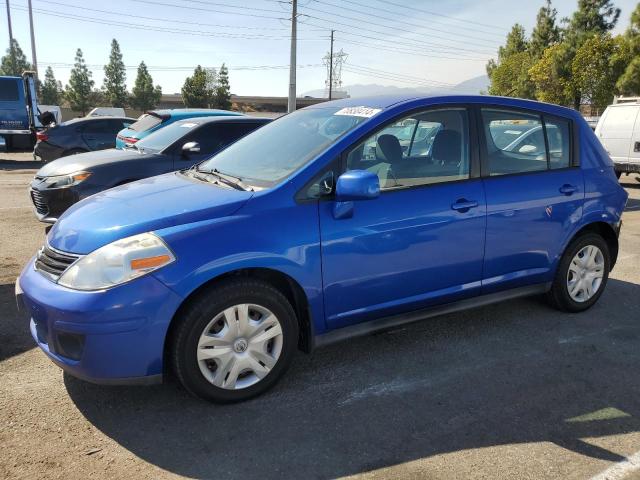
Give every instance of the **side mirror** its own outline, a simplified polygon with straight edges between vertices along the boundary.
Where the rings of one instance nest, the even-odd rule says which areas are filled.
[[[181,150],[183,155],[188,156],[189,154],[200,153],[200,147],[199,143],[195,142],[188,142],[183,145]]]
[[[336,185],[336,201],[341,202],[347,202],[361,200],[370,200],[379,197],[380,190],[379,179],[377,175],[365,170],[351,170],[341,175],[338,179]]]

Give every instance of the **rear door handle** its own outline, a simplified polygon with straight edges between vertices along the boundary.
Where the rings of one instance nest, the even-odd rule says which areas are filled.
[[[566,184],[559,188],[560,193],[561,193],[568,196],[571,195],[577,191],[578,189],[575,185]]]
[[[472,208],[474,208],[478,207],[478,202],[476,201],[468,201],[465,199],[461,199],[452,204],[451,207],[452,209],[463,213],[466,212]]]

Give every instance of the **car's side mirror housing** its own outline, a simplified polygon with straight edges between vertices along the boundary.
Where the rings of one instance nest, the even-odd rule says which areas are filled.
[[[379,179],[377,175],[366,170],[351,170],[341,175],[338,179],[336,185],[336,190],[335,199],[339,202],[345,202],[376,199],[380,193],[380,188]]]
[[[189,156],[189,154],[193,154],[200,153],[200,146],[198,142],[195,142],[191,141],[193,142],[188,142],[183,145],[181,150],[183,155],[185,156]]]

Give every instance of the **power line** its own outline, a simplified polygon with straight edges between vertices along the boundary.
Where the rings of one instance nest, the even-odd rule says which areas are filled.
[[[355,68],[360,70],[367,71],[374,73],[389,75],[405,78],[405,79],[423,82],[427,82],[444,86],[453,86],[455,85],[450,83],[434,80],[426,79],[422,77],[412,75],[402,74],[395,72],[391,72],[387,71],[359,65],[351,64],[346,65],[351,68]]]
[[[238,66],[227,66],[228,69],[234,71],[262,71],[273,70],[288,69],[290,65],[242,65]],[[194,71],[194,66],[152,66],[147,66],[148,71]],[[56,62],[42,61],[39,63],[58,68],[73,68],[75,64],[67,62]],[[301,65],[298,65],[298,68],[312,68],[323,67],[323,64],[305,64]],[[103,68],[105,64],[85,64],[89,68]],[[125,65],[126,70],[136,70],[139,65]],[[206,69],[217,67],[202,67]]]
[[[408,7],[405,5],[393,2],[389,0],[376,0],[380,3],[391,5],[399,7],[432,15],[462,22],[482,26],[499,30],[504,31],[502,27],[495,25],[462,19],[456,17],[434,12],[419,8],[414,6]]]
[[[235,34],[223,32],[214,33],[214,32],[194,30],[188,30],[158,26],[107,20],[73,14],[62,14],[53,11],[41,9],[34,9],[34,11],[45,15],[68,19],[77,20],[86,22],[126,28],[131,28],[139,30],[144,30],[187,35],[237,39],[254,40],[286,40],[290,38],[288,35],[274,36],[255,34]],[[322,39],[321,36],[316,38],[305,38],[299,40],[308,40],[317,41]],[[13,7],[14,9],[28,11],[26,7]]]
[[[313,7],[307,6],[303,9],[311,11],[338,17],[339,18],[353,20],[361,24],[363,23],[376,26],[393,30],[397,33],[397,27],[392,27],[376,22],[342,14],[338,15],[332,13],[325,10],[315,8]],[[466,37],[476,42],[483,42],[495,47],[496,42],[478,38],[462,34],[457,34],[455,39],[446,38],[447,41],[456,42],[462,42],[465,40],[457,40],[461,37]],[[452,35],[449,31],[431,28],[432,31]],[[327,20],[331,22],[335,20]],[[420,26],[419,26],[419,28],[425,28]],[[430,35],[426,34],[424,35],[428,36]]]
[[[256,14],[237,12],[228,12],[207,8],[175,4],[149,0],[131,0],[138,3],[149,4],[159,6],[166,6],[180,8],[184,9],[204,11],[217,13],[231,15],[246,16],[260,18],[279,20],[287,20],[282,17],[275,17],[266,15]],[[282,12],[277,11],[273,10],[274,13],[282,14]],[[255,9],[247,7],[243,7],[249,10],[255,10]]]
[[[259,27],[239,25],[229,25],[205,23],[198,21],[197,25],[221,28],[246,29],[253,30],[262,30],[287,31],[288,29],[281,27]],[[183,21],[171,18],[171,19],[166,18],[143,16],[136,13],[136,18],[148,20],[174,23],[178,23],[190,25],[194,25],[194,21]],[[36,2],[46,4],[62,6],[86,11],[87,7],[47,0],[35,0]],[[92,7],[90,11],[123,17],[121,12],[97,9]]]
[[[412,56],[417,56],[426,58],[457,61],[467,61],[486,62],[486,59],[476,58],[461,57],[439,56],[428,54],[423,54],[415,51],[398,49],[391,48],[384,45],[378,45],[350,40],[341,40],[342,43],[367,47],[390,52]]]
[[[344,10],[361,14],[366,16],[383,20],[387,22],[391,22],[406,25],[413,27],[450,34],[450,31],[438,29],[427,25],[410,22],[404,20],[362,11],[362,9],[356,9],[322,0],[313,0],[317,3],[333,8],[338,8]],[[457,36],[464,37],[474,40],[488,41],[495,42],[495,40],[488,40],[465,34],[458,33]],[[503,37],[500,35],[490,33],[489,35]],[[362,4],[356,3],[356,5],[362,6]],[[486,36],[486,32],[483,32]]]

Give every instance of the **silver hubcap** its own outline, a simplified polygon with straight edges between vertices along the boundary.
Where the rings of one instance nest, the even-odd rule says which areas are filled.
[[[574,256],[569,267],[567,278],[567,286],[570,297],[575,301],[581,303],[589,300],[595,295],[601,286],[604,274],[604,257],[601,251],[597,246],[589,245],[583,248]]]
[[[214,317],[204,330],[199,339],[197,354],[198,365],[205,378],[214,385],[221,388],[233,390],[249,387],[264,378],[276,364],[281,353],[283,336],[282,329],[277,317],[266,308],[253,304],[239,304],[225,310]]]

